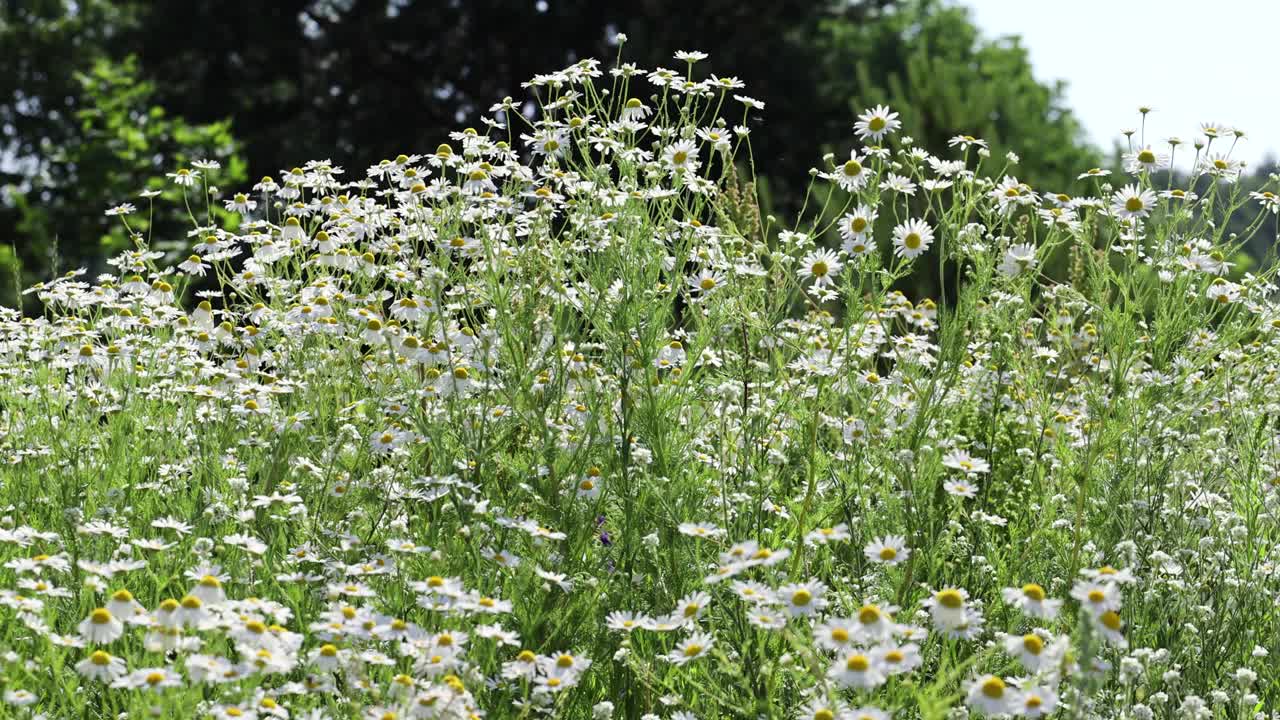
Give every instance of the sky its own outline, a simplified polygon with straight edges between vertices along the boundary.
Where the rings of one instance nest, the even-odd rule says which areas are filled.
[[[972,9],[974,20],[988,38],[1020,34],[1038,81],[1066,80],[1066,98],[1097,146],[1109,151],[1115,141],[1123,142],[1122,130],[1140,127],[1139,105],[1154,108],[1147,120],[1147,141],[1161,149],[1164,139],[1173,135],[1189,142],[1197,137],[1202,121],[1244,129],[1247,134],[1231,155],[1256,166],[1267,153],[1280,155],[1280,0],[1076,0],[1066,3],[1043,0],[959,0]],[[1192,149],[1180,145],[1179,153],[1189,162]]]

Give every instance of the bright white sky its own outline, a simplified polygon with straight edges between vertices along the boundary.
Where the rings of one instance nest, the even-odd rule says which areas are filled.
[[[1114,140],[1124,142],[1121,130],[1139,127],[1138,105],[1148,105],[1155,109],[1147,118],[1147,140],[1158,148],[1171,135],[1189,142],[1199,135],[1200,122],[1213,122],[1247,131],[1232,155],[1255,166],[1267,153],[1280,154],[1280,0],[1075,0],[1065,3],[1042,0],[959,0],[973,10],[973,18],[988,38],[1019,34],[1032,62],[1034,74],[1040,81],[1065,80],[1068,104],[1081,120],[1096,145],[1109,152]],[[1193,148],[1181,145],[1177,153],[1189,162]]]

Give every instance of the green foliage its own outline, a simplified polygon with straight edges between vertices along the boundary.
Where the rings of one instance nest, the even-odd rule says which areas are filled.
[[[10,156],[31,160],[0,179],[32,197],[0,204],[0,239],[16,236],[19,253],[37,275],[52,267],[50,254],[55,238],[68,264],[92,264],[123,237],[99,216],[101,208],[131,198],[138,188],[118,183],[124,177],[156,177],[182,160],[168,149],[224,145],[225,118],[232,117],[242,156],[256,175],[294,166],[300,159],[323,154],[337,166],[362,167],[400,153],[431,150],[460,122],[475,124],[492,101],[519,93],[528,74],[588,56],[612,56],[617,33],[629,35],[641,66],[671,67],[676,48],[709,51],[708,71],[742,78],[768,107],[770,123],[753,125],[753,154],[741,161],[770,168],[764,213],[793,214],[803,202],[805,172],[824,151],[848,151],[855,109],[884,101],[912,120],[905,130],[930,152],[942,152],[950,135],[965,133],[987,138],[996,157],[1015,149],[1031,163],[1012,172],[1039,189],[1066,189],[1071,169],[1098,163],[1056,87],[1037,83],[1021,46],[983,39],[964,9],[932,0],[782,0],[770,3],[664,0],[620,4],[573,0],[527,3],[481,0],[445,6],[421,0],[380,3],[287,0],[267,5],[249,0],[122,2],[88,0],[72,5],[46,0],[0,10],[0,46],[22,49],[10,75],[0,82],[0,125],[12,124]],[[209,154],[227,164],[227,174],[239,177],[231,158]],[[121,74],[137,78],[133,87],[121,86]],[[101,104],[97,117],[81,114]]]
[[[90,72],[77,75],[85,107],[75,113],[84,142],[62,148],[56,160],[77,169],[76,181],[88,194],[106,198],[109,203],[136,196],[139,177],[149,177],[147,188],[155,190],[163,188],[162,172],[189,165],[194,160],[213,157],[223,163],[218,179],[231,183],[243,182],[247,176],[247,164],[239,155],[229,120],[196,125],[168,114],[164,108],[153,104],[154,84],[137,79],[137,62],[131,55],[122,64],[99,58]],[[189,210],[165,207],[129,223],[135,233],[152,236],[150,245],[163,248],[166,241],[176,247],[186,247],[185,232]],[[130,246],[130,236],[120,222],[94,222],[102,226],[96,239],[100,255],[108,257]]]
[[[875,23],[858,25],[831,21],[823,23],[817,43],[823,50],[821,96],[843,98],[850,116],[855,109],[887,103],[904,118],[903,132],[931,152],[941,152],[954,135],[972,135],[990,142],[992,155],[998,158],[1011,151],[1025,159],[1008,171],[1039,190],[1065,191],[1072,186],[1080,169],[1099,165],[1099,153],[1085,142],[1083,129],[1064,102],[1063,83],[1045,84],[1035,79],[1027,53],[1016,37],[997,40],[982,38],[965,7],[945,5],[937,0],[914,0]],[[847,135],[839,147],[848,145]]]
[[[33,158],[26,177],[12,177],[4,189],[3,216],[12,226],[13,260],[25,269],[27,281],[76,265],[100,270],[102,260],[130,245],[129,233],[120,221],[102,214],[108,207],[137,198],[140,178],[152,178],[150,187],[159,187],[163,173],[202,157],[217,158],[224,166],[217,180],[241,183],[246,177],[246,164],[232,135],[230,120],[193,124],[155,104],[156,86],[140,78],[137,60],[131,56],[117,62],[99,54],[85,69],[69,72],[76,86],[68,94],[68,107],[44,125],[33,129],[44,135],[38,157]],[[161,246],[185,244],[187,210],[167,206],[132,222],[133,230]],[[5,293],[0,301],[13,302],[13,293]]]

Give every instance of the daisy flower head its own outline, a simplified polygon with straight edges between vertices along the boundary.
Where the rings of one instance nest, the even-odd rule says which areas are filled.
[[[1034,245],[1029,243],[1022,243],[1009,246],[998,269],[1005,275],[1012,277],[1022,274],[1035,265],[1036,249]]]
[[[841,687],[863,689],[869,689],[877,687],[884,683],[886,676],[872,652],[855,649],[842,656],[838,656],[828,672],[830,679]]]
[[[1255,200],[1262,204],[1264,211],[1269,211],[1274,214],[1280,214],[1280,194],[1270,191],[1252,191],[1249,195],[1251,199]]]
[[[1043,619],[1052,619],[1056,617],[1061,609],[1063,601],[1049,598],[1045,590],[1041,585],[1034,583],[1028,583],[1020,587],[1010,587],[1002,589],[1002,595],[1006,603],[1011,604],[1027,615]]]
[[[806,536],[806,542],[811,545],[826,545],[831,543],[847,541],[852,538],[847,525],[842,523],[832,527],[821,527],[809,532]]]
[[[1239,286],[1220,277],[1213,280],[1206,290],[1206,297],[1215,303],[1224,305],[1232,303],[1238,300],[1241,294]]]
[[[683,172],[696,172],[701,165],[697,157],[697,145],[689,140],[681,140],[666,147],[662,153],[663,163],[672,175]]]
[[[877,539],[868,544],[864,549],[864,553],[868,560],[874,563],[890,565],[897,565],[905,561],[910,555],[910,549],[906,546],[905,537],[897,535],[889,535]]]
[[[1229,132],[1227,126],[1211,121],[1211,122],[1201,122],[1201,133],[1207,138],[1211,140],[1224,136]]]
[[[825,608],[827,604],[825,597],[826,587],[820,582],[811,580],[806,582],[787,585],[778,589],[776,596],[783,604],[784,611],[792,617],[810,617]]]
[[[1235,181],[1240,175],[1244,168],[1244,162],[1232,159],[1222,153],[1216,153],[1210,156],[1201,159],[1197,168],[1198,173],[1229,182]]]
[[[646,627],[651,621],[651,619],[628,611],[613,611],[606,618],[606,626],[612,630],[625,633],[629,633],[634,630]]]
[[[976,497],[977,487],[962,480],[952,480],[944,483],[944,490],[951,496],[960,498],[969,499]]]
[[[890,172],[881,185],[882,189],[909,196],[914,196],[916,189],[916,184],[912,179],[906,176]]]
[[[107,644],[121,637],[124,631],[123,621],[117,618],[105,607],[101,607],[92,611],[86,619],[81,622],[78,629],[80,634],[87,642],[95,644]]]
[[[874,651],[882,667],[887,675],[901,674],[910,672],[920,665],[923,659],[917,645],[909,643],[901,646],[890,645],[877,647]]]
[[[849,159],[835,168],[832,172],[825,175],[846,192],[854,192],[864,186],[868,180],[869,172],[864,164],[865,158],[859,158],[856,151],[851,151]]]
[[[987,148],[987,143],[983,140],[970,135],[957,135],[950,138],[948,141],[948,147],[959,147],[966,151],[975,146],[981,148]]]
[[[1125,153],[1122,157],[1122,161],[1125,171],[1135,175],[1145,172],[1155,172],[1167,168],[1170,160],[1169,155],[1158,153],[1148,145],[1133,152]]]
[[[892,112],[888,106],[879,105],[859,115],[854,125],[854,129],[859,138],[865,141],[879,142],[884,136],[895,131],[901,127],[898,113]]]
[[[621,120],[625,121],[636,122],[642,121],[652,113],[652,110],[637,98],[630,98],[624,104],[621,113]]]
[[[1117,585],[1127,585],[1136,583],[1137,579],[1128,568],[1118,569],[1109,565],[1104,565],[1098,568],[1092,568],[1082,571],[1083,575],[1088,578],[1100,582],[1110,583]]]
[[[748,622],[755,627],[765,630],[781,630],[786,626],[787,622],[786,616],[782,615],[766,610],[757,609],[748,616]]]
[[[990,468],[989,463],[984,459],[971,456],[966,450],[953,450],[943,457],[942,463],[945,467],[963,472],[966,476],[972,476],[983,473],[988,472]]]
[[[856,616],[855,639],[864,642],[870,641],[877,642],[889,638],[893,633],[896,627],[891,614],[898,608],[891,606],[883,607],[870,601],[862,605]]]
[[[1127,648],[1127,641],[1122,634],[1123,628],[1123,623],[1119,614],[1116,610],[1107,610],[1096,617],[1096,627],[1107,643],[1120,648]]]
[[[1009,634],[1004,637],[1003,646],[1006,653],[1018,660],[1027,671],[1034,673],[1038,672],[1042,669],[1054,666],[1060,659],[1067,646],[1062,642],[1050,642],[1040,634],[1032,632],[1022,635]]]
[[[702,617],[711,600],[710,594],[699,591],[687,595],[680,600],[673,615],[679,618],[684,622],[691,623]]]
[[[724,274],[710,268],[704,268],[695,275],[689,276],[686,281],[690,293],[698,297],[704,297],[715,291],[725,283]]]
[[[1024,685],[1018,695],[1018,702],[1013,709],[1013,713],[1027,718],[1037,718],[1049,715],[1055,712],[1059,705],[1057,693],[1050,686],[1037,684]]]
[[[712,539],[722,537],[726,534],[725,530],[712,524],[704,523],[700,523],[686,522],[679,525],[678,530],[681,534],[692,537]]]
[[[942,630],[949,630],[965,625],[969,612],[967,591],[961,588],[946,588],[937,592],[925,601],[925,605],[928,609],[935,626]]]
[[[837,254],[829,250],[822,249],[810,252],[803,259],[798,272],[801,277],[807,279],[812,278],[815,286],[823,286],[833,284],[841,269],[842,265]]]
[[[1001,211],[1005,211],[1017,205],[1035,204],[1036,195],[1028,185],[1019,181],[1015,176],[1005,176],[997,186],[990,191],[990,195],[997,204]]]
[[[1085,580],[1077,583],[1071,591],[1071,597],[1079,601],[1082,607],[1086,608],[1096,617],[1100,616],[1107,611],[1118,610],[1121,602],[1119,589],[1112,583]]]
[[[817,645],[828,650],[839,652],[851,646],[856,640],[858,636],[857,624],[855,620],[844,618],[837,618],[829,620],[815,627],[813,633],[814,640]]]
[[[1006,681],[995,675],[985,675],[970,681],[966,691],[966,703],[972,708],[986,715],[992,716],[1008,713],[1012,711],[1018,698],[1016,689],[1012,688]]]
[[[816,699],[809,702],[802,708],[797,716],[801,720],[852,720],[848,710],[843,708],[839,704],[823,699]]]
[[[121,677],[128,671],[124,660],[101,650],[96,650],[83,660],[76,664],[76,671],[83,677],[101,682],[111,682]]]
[[[1156,196],[1153,191],[1140,189],[1137,185],[1129,184],[1113,194],[1111,207],[1113,214],[1122,219],[1139,219],[1147,217],[1155,206]]]
[[[893,234],[893,242],[896,255],[910,259],[914,259],[928,250],[933,240],[933,230],[924,220],[914,219],[899,224],[895,228]]]
[[[839,224],[839,232],[843,240],[842,249],[851,256],[859,257],[868,254],[874,247],[870,238],[877,216],[877,209],[871,206],[860,205],[842,218]]]
[[[714,644],[713,636],[702,632],[695,632],[675,646],[668,657],[669,661],[678,666],[686,664],[706,655]]]
[[[166,177],[176,184],[183,187],[193,187],[200,176],[199,171],[186,168],[181,168],[174,172],[166,173]]]

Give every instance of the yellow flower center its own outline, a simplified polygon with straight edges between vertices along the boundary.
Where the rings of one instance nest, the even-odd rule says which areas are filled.
[[[1040,602],[1046,599],[1046,593],[1042,586],[1034,583],[1030,583],[1023,586],[1022,589],[1024,596],[1036,602]]]
[[[1101,615],[1100,620],[1104,626],[1113,631],[1118,632],[1120,629],[1122,624],[1119,614],[1114,611],[1107,611]]]
[[[1003,680],[994,676],[987,679],[982,683],[981,688],[982,694],[991,699],[999,699],[1003,697],[1006,686]]]
[[[948,589],[940,591],[936,595],[936,599],[938,603],[944,607],[951,609],[958,609],[962,607],[964,603],[963,597],[959,591],[952,589]]]
[[[855,654],[848,657],[846,661],[846,669],[855,672],[866,672],[870,667],[870,660],[865,654]]]
[[[1044,645],[1044,641],[1037,635],[1031,634],[1024,635],[1022,643],[1025,650],[1033,655],[1038,655],[1043,651]]]

